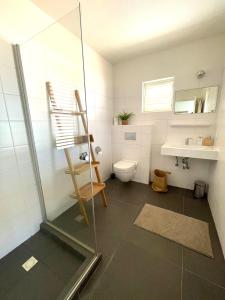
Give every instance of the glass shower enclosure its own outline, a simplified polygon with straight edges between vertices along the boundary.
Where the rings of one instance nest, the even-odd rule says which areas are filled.
[[[64,295],[64,299],[71,299],[85,278],[99,260],[100,255],[97,251],[94,213],[93,186],[91,183],[91,195],[84,205],[84,209],[74,194],[74,179],[71,173],[74,164],[81,166],[80,172],[76,172],[76,185],[83,186],[91,182],[93,177],[90,161],[91,154],[90,142],[91,136],[88,131],[88,124],[86,100],[84,59],[82,35],[80,7],[79,5],[64,16],[52,21],[46,28],[20,45],[13,46],[14,56],[25,118],[27,132],[40,200],[43,221],[41,229],[56,237],[74,250],[81,259],[82,263],[79,269],[75,273]],[[74,90],[79,91],[78,102]],[[71,141],[71,137],[77,138],[78,142]],[[80,115],[78,109],[82,109]]]

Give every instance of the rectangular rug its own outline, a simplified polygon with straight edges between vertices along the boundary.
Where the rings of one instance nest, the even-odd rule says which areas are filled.
[[[143,208],[137,218],[134,224],[147,230],[157,234],[168,239],[176,242],[197,252],[205,255],[213,259],[213,255],[209,231],[209,227],[208,223],[200,220],[183,215],[178,213],[155,206],[145,204]]]

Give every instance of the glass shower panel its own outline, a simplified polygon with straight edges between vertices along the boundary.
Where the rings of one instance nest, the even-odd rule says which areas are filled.
[[[82,204],[70,195],[74,193],[74,183],[81,187],[91,181],[91,170],[88,163],[89,159],[89,146],[86,140],[87,136],[82,119],[86,122],[86,109],[84,76],[79,8],[72,11],[47,28],[24,43],[20,47],[31,119],[34,138],[47,218],[48,222],[60,231],[73,238],[79,244],[94,253],[96,248],[94,222],[93,204],[92,200]],[[78,172],[75,183],[68,169],[68,154],[72,161],[72,165],[77,164],[82,165],[87,164],[82,172]],[[62,125],[66,128],[67,136],[75,134],[77,143],[75,146],[67,148],[68,144],[63,142],[65,137],[64,133],[57,135]],[[83,109],[83,115],[71,115],[71,109],[79,111],[74,92],[78,89]],[[84,208],[87,214],[89,225],[85,221]]]

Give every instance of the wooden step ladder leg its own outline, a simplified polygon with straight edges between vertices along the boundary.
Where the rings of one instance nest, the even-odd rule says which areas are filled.
[[[82,200],[79,199],[79,203],[81,212],[84,218],[85,223],[88,225],[89,225],[89,221],[86,210],[85,206]]]
[[[107,207],[107,199],[105,193],[105,192],[103,189],[101,192],[101,196],[104,207]],[[97,165],[95,168],[95,170],[96,176],[99,183],[100,183],[102,182],[100,174],[98,167]],[[93,155],[94,157],[94,152]]]
[[[103,190],[100,192],[104,207],[107,207],[107,199],[105,193],[105,191]]]
[[[79,93],[76,89],[75,93],[75,97],[78,105],[79,111],[83,111],[83,109]],[[107,207],[107,200],[104,189],[100,192],[101,194],[101,196],[103,203],[104,206]],[[95,171],[98,183],[102,183],[102,181],[98,167],[99,166],[95,166]],[[81,115],[81,117],[84,129],[86,134],[88,134],[88,130],[85,117],[83,116],[85,115]],[[90,154],[93,162],[97,161],[96,160],[92,145],[90,142]]]
[[[89,224],[89,222],[85,207],[83,201],[80,196],[80,193],[79,188],[77,183],[76,178],[73,173],[73,167],[72,160],[70,156],[69,150],[68,149],[64,149],[64,150],[68,165],[71,176],[71,177],[75,191],[76,194],[79,202],[81,212],[84,218],[86,224]]]

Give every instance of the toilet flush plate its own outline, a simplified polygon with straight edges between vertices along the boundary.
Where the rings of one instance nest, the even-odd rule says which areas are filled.
[[[126,139],[124,140],[132,140],[136,141],[136,132],[125,132],[124,138]]]

